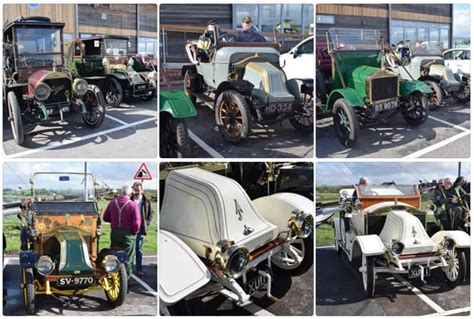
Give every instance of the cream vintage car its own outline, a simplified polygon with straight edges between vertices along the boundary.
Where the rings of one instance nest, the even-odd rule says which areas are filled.
[[[160,213],[160,268],[159,272],[160,296],[160,312],[165,313],[167,308],[185,298],[211,280],[216,283],[217,291],[235,302],[239,306],[243,306],[251,302],[251,296],[264,288],[268,297],[275,301],[272,292],[272,265],[288,271],[296,271],[313,263],[312,258],[305,258],[310,255],[309,241],[312,241],[314,206],[313,201],[295,193],[279,193],[251,200],[241,186],[235,180],[198,168],[186,168],[171,171],[166,180],[164,196]]]
[[[421,197],[417,186],[399,186],[393,184],[380,186],[354,186],[358,196],[351,201],[347,201],[345,206],[340,212],[340,218],[334,218],[335,238],[335,244],[338,254],[344,253],[361,274],[366,297],[373,296],[378,273],[390,273],[407,275],[409,279],[419,278],[423,283],[431,274],[432,270],[437,269],[442,270],[449,285],[455,287],[464,281],[468,267],[466,258],[470,245],[470,236],[462,231],[438,231],[430,238],[426,231],[426,213],[420,210],[421,204]]]

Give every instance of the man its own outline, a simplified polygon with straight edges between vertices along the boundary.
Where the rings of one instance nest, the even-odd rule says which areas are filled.
[[[444,178],[442,186],[436,196],[435,201],[436,206],[441,209],[437,215],[443,230],[450,230],[457,229],[456,225],[458,215],[462,215],[462,209],[460,206],[460,200],[456,194],[456,191],[450,178]]]
[[[360,177],[359,181],[358,186],[362,189],[368,186],[369,185],[369,181],[367,177]],[[354,190],[352,198],[353,198],[353,202],[354,202],[358,199],[358,195],[356,190]]]
[[[237,41],[240,42],[265,42],[265,38],[258,33],[253,25],[253,22],[250,16],[245,16],[242,20],[241,27],[242,25],[242,30],[238,33],[237,37]]]
[[[221,32],[218,24],[217,20],[213,19],[207,22],[207,26],[203,34],[199,38],[197,45],[198,52],[197,53],[197,57],[203,62],[208,62],[209,56],[211,49],[216,43],[216,39],[225,34],[225,32]],[[215,32],[219,33],[216,36]]]
[[[128,278],[129,280],[132,272],[131,266],[135,247],[135,239],[140,227],[140,212],[135,201],[131,200],[130,197],[132,190],[128,185],[122,186],[121,195],[117,198],[113,199],[108,205],[103,215],[103,221],[111,223],[111,248],[120,248],[125,251],[128,257],[128,261],[125,263]]]
[[[140,211],[140,216],[141,226],[136,238],[136,272],[138,277],[143,277],[144,275],[142,264],[142,260],[143,254],[142,247],[144,238],[147,234],[149,227],[154,215],[154,212],[151,205],[151,201],[146,197],[143,191],[143,187],[142,182],[135,182],[133,185],[133,193],[131,197],[131,200],[135,201]]]

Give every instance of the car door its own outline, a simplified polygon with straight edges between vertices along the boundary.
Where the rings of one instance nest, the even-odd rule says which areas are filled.
[[[289,55],[285,62],[286,63],[284,69],[288,79],[314,79],[315,73],[314,43],[314,39],[311,38],[301,43],[290,51],[288,55]]]

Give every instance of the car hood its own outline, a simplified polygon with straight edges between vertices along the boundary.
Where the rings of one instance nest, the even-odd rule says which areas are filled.
[[[63,72],[54,71],[48,70],[39,70],[33,73],[32,73],[28,79],[28,94],[30,95],[34,94],[34,90],[35,88],[38,83],[48,81],[46,80],[63,79],[69,81],[71,81],[70,80],[67,75]]]

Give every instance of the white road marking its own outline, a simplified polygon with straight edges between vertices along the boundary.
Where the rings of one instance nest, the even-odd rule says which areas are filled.
[[[409,288],[409,290],[417,296],[422,300],[436,312],[436,314],[442,314],[447,312],[431,299],[424,294],[417,288],[403,278],[399,275],[394,273],[394,277],[399,281]]]
[[[10,258],[4,258],[4,259],[3,263],[4,261],[3,268],[5,268],[7,266],[10,260]]]
[[[465,307],[463,308],[459,308],[446,311],[440,314],[436,313],[424,315],[425,316],[437,316],[435,315],[442,316],[448,316],[457,314],[466,312],[470,312],[470,307]]]
[[[131,277],[146,289],[148,293],[152,294],[150,295],[158,296],[158,293],[153,289],[146,283],[135,275],[133,274],[131,274]]]
[[[119,131],[135,126],[143,124],[152,121],[156,121],[156,117],[152,117],[154,118],[150,118],[134,122],[103,131],[87,135],[80,137],[73,137],[69,139],[64,141],[54,142],[50,144],[34,149],[6,156],[8,158],[15,158],[33,154],[67,145],[73,144],[82,141],[94,138],[100,136]]]
[[[403,158],[417,158],[428,153],[445,146],[457,140],[466,136],[470,135],[470,131],[468,130],[453,136],[438,143],[434,144],[430,146],[408,155]]]
[[[188,128],[188,133],[190,138],[199,146],[203,149],[214,158],[224,158],[224,157],[210,146],[207,144],[200,138],[196,135],[189,129]]]
[[[428,117],[431,119],[442,123],[457,129],[461,131],[468,131],[470,130],[459,125],[455,124],[449,122],[431,115]]]
[[[127,125],[128,123],[117,118],[107,114],[106,113],[105,117],[117,122],[123,125]]]
[[[329,248],[335,249],[335,246],[334,245],[330,246],[329,245],[327,246],[316,246],[316,249],[331,249]]]
[[[254,303],[250,303],[242,307],[252,314],[256,316],[274,316],[274,314],[262,308]]]

